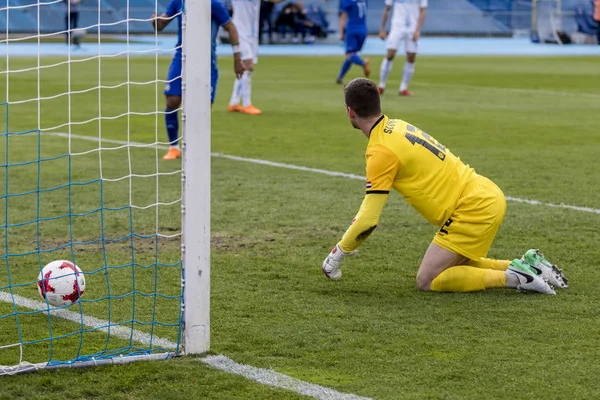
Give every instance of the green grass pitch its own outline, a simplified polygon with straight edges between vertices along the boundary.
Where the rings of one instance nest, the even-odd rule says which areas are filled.
[[[390,197],[377,230],[361,248],[359,256],[345,262],[343,280],[332,283],[323,277],[319,265],[350,223],[364,196],[363,181],[214,157],[212,161],[212,352],[257,367],[266,368],[343,392],[379,399],[586,399],[597,397],[599,312],[598,271],[599,214],[509,201],[507,214],[489,256],[513,259],[535,246],[565,271],[571,287],[554,296],[526,295],[506,290],[467,294],[419,293],[414,282],[418,264],[435,231],[396,194]],[[403,61],[397,58],[382,103],[384,112],[422,128],[501,187],[507,196],[600,209],[598,172],[600,87],[597,58],[419,57],[410,99],[396,96]],[[85,183],[102,176],[104,181],[43,192],[68,181],[67,158],[9,167],[7,186],[5,168],[0,173],[1,194],[32,192],[18,197],[0,201],[0,221],[17,224],[53,215],[75,213],[72,233],[66,218],[12,227],[0,237],[12,254],[57,247],[70,241],[89,242],[101,236],[100,214],[84,214],[99,207],[101,188],[105,207],[119,207],[134,202],[140,209],[106,211],[103,215],[105,236],[112,239],[129,235],[131,222],[135,233],[172,235],[180,230],[180,163],[160,160],[163,149],[97,150],[97,143],[42,135],[40,156],[50,158],[72,152],[71,180]],[[221,77],[212,116],[212,152],[363,175],[366,138],[347,123],[341,87],[334,83],[341,61],[338,57],[262,57],[253,76],[253,101],[265,114],[254,117],[226,112],[233,76],[231,58],[220,58]],[[144,82],[165,77],[170,59],[132,58],[129,70],[124,59],[93,60],[44,69],[31,71],[10,74],[9,91],[3,77],[0,92],[9,94],[9,132],[34,130],[38,123],[55,131],[136,142],[166,141],[162,117],[151,113],[164,108],[162,84],[118,86],[125,81]],[[211,369],[190,356],[174,360],[78,370],[48,371],[2,378],[0,399],[113,398],[297,399],[302,396]],[[110,316],[116,322],[136,318],[135,329],[150,333],[152,316],[166,324],[177,323],[178,299],[150,296],[156,291],[170,297],[179,294],[178,238],[136,239],[133,254],[130,240],[110,242],[106,261],[98,244],[81,244],[41,255],[44,262],[74,254],[87,276],[86,300],[107,296],[109,282],[112,296]],[[0,139],[0,159],[13,164],[38,158],[38,136],[33,133]],[[10,257],[12,283],[35,282],[39,256]],[[128,342],[97,331],[84,334],[83,353],[128,346]],[[23,316],[22,331],[28,341],[47,337],[47,316]],[[75,357],[80,336],[53,341],[52,351],[58,359]],[[18,336],[14,318],[0,319],[0,345],[14,343]],[[45,342],[24,349],[26,361],[46,361],[51,347]],[[107,301],[83,304],[86,315],[108,319]],[[157,325],[152,333],[176,342],[177,328]],[[53,318],[54,335],[72,332],[76,324]],[[9,70],[37,67],[37,59],[11,59]],[[17,348],[0,349],[0,365],[18,361]],[[21,296],[39,299],[34,285],[15,288]],[[25,99],[53,97],[70,89],[73,96],[21,103]],[[0,268],[0,286],[8,284],[5,266]],[[0,314],[11,313],[12,305],[0,302]],[[100,116],[116,118],[66,126]],[[42,65],[55,64],[59,59],[41,58]],[[104,89],[89,91],[100,78]],[[377,71],[381,57],[371,59]],[[347,79],[360,75],[354,68]],[[170,203],[155,209],[155,202]]]

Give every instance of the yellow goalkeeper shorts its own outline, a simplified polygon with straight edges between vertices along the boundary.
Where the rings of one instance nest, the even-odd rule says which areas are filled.
[[[486,256],[505,215],[506,209],[506,199],[500,188],[487,178],[479,175],[467,184],[457,202],[457,207],[443,226],[439,229],[434,238],[433,242],[445,249],[464,256],[476,261]]]

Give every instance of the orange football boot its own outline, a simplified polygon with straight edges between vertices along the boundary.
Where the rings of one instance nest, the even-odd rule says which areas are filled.
[[[262,114],[262,111],[252,105],[247,105],[249,106],[242,107],[240,110],[240,112],[250,115],[258,115]]]
[[[227,110],[230,112],[240,112],[242,110],[242,106],[238,104],[234,105],[228,105]]]
[[[169,150],[163,157],[164,160],[173,160],[177,159],[181,157],[181,153],[179,149],[172,147],[174,148],[170,148]]]

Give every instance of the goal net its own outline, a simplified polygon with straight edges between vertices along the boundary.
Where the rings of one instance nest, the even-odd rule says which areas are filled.
[[[533,0],[532,7],[531,40],[536,43],[562,43],[558,33],[562,31],[562,21],[561,0]]]
[[[169,0],[89,0],[68,6],[61,0],[12,0],[0,8],[1,49],[4,62],[0,78],[0,119],[0,264],[0,375],[37,369],[122,363],[140,359],[161,359],[208,350],[210,114],[209,93],[209,1],[187,0],[180,12],[183,29],[183,160],[166,161],[161,158],[169,147],[164,123],[165,99],[163,94],[170,62],[176,49],[177,15],[168,27],[169,34],[155,33],[151,25],[152,13],[162,14]],[[52,306],[38,293],[38,275],[44,265],[54,260],[68,260],[81,267],[86,283],[81,299],[68,306]],[[187,52],[187,37],[193,38],[195,45]],[[186,104],[194,104],[194,113],[186,113]]]

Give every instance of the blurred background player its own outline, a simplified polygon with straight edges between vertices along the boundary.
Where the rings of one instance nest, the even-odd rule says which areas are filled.
[[[240,78],[244,72],[244,68],[241,59],[241,52],[239,44],[239,35],[236,27],[230,17],[229,13],[223,4],[218,0],[211,0],[211,107],[214,102],[216,95],[216,90],[219,74],[217,60],[216,49],[218,32],[220,26],[227,32],[229,37],[229,41],[233,50],[234,70],[236,78]]]
[[[182,65],[182,0],[171,0],[162,16],[153,15],[152,24],[155,29],[161,32],[176,16],[178,25],[178,36],[175,54],[170,65],[164,92],[166,99],[165,122],[170,148],[162,159],[171,160],[180,158],[181,154],[178,143],[179,135],[179,109],[181,105],[182,95],[181,79]],[[225,7],[217,0],[211,0],[211,105],[214,101],[218,76],[216,57],[216,39],[219,26],[222,26],[227,31],[234,50],[234,68],[236,76],[240,76],[243,71],[240,55],[238,33]]]
[[[261,0],[232,0],[233,14],[233,21],[239,32],[242,62],[245,70],[241,78],[237,78],[234,83],[231,99],[228,107],[228,111],[233,112],[240,112],[251,115],[257,115],[262,114],[261,110],[253,106],[251,100],[251,76],[254,70],[254,66],[258,61],[258,47],[260,27],[260,18]],[[269,0],[274,3],[278,3],[283,0]],[[241,100],[243,105],[239,105]]]
[[[370,63],[368,59],[363,60],[357,53],[362,49],[365,40],[367,36],[367,23],[366,19],[367,13],[367,4],[366,0],[341,0],[340,9],[340,40],[344,41],[346,56],[336,81],[340,85],[344,77],[353,64],[360,65],[364,70],[365,77],[370,77]]]
[[[399,95],[406,96],[414,95],[408,91],[408,85],[415,71],[415,62],[422,27],[425,19],[428,0],[385,0],[385,6],[382,18],[382,22],[379,35],[384,41],[387,37],[387,53],[382,62],[380,72],[379,92],[382,94],[385,89],[387,78],[391,70],[394,57],[401,43],[404,42],[406,54],[406,61],[403,72],[402,79],[399,91]],[[389,36],[386,32],[386,26],[389,13],[393,4],[393,11]]]
[[[74,44],[79,47],[80,45],[80,37],[77,35],[73,35],[73,30],[77,29],[78,25],[80,9],[81,0],[63,0],[65,4],[65,11],[66,33],[66,39],[67,45]]]

